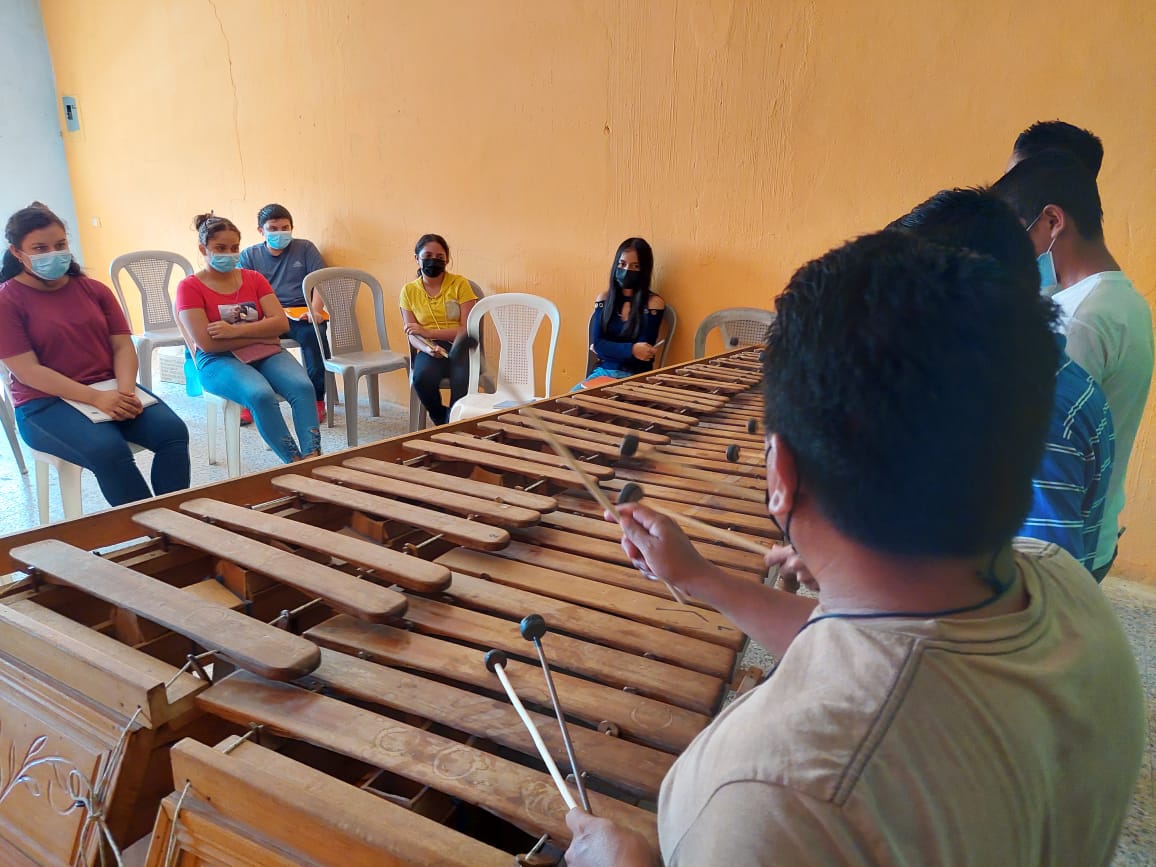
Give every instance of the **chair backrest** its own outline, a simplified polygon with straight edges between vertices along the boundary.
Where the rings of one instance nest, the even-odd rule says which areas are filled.
[[[127,271],[140,294],[143,323],[140,332],[171,331],[177,327],[169,287],[174,266],[181,268],[186,276],[191,276],[194,272],[192,265],[181,255],[165,251],[148,250],[124,254],[115,258],[110,266],[110,278],[126,316],[131,321],[120,279],[122,271]]]
[[[671,348],[677,328],[678,318],[675,308],[667,302],[657,340],[667,341],[660,347],[658,357],[654,366],[658,368],[666,366],[666,360]]]
[[[495,392],[516,400],[528,401],[535,397],[534,390],[535,383],[534,342],[543,319],[549,317],[552,328],[546,365],[545,384],[546,396],[550,393],[552,381],[552,369],[560,327],[560,314],[555,304],[547,299],[526,293],[504,293],[483,298],[472,309],[467,319],[467,334],[479,342],[470,351],[470,375],[467,393],[477,393],[481,372],[481,351],[480,342],[484,317],[488,316],[500,342],[497,382]]]
[[[329,267],[308,274],[303,281],[303,298],[311,298],[314,292],[319,293],[329,315],[328,339],[332,355],[337,356],[353,352],[365,351],[356,309],[358,297],[363,286],[367,287],[373,301],[375,322],[380,349],[390,350],[385,324],[384,301],[382,287],[376,278],[367,272],[351,268]],[[312,307],[308,315],[313,320]],[[322,341],[318,332],[318,343]],[[318,326],[314,320],[315,332]]]
[[[771,311],[758,308],[738,307],[720,310],[708,315],[699,326],[694,336],[694,358],[702,358],[705,354],[707,337],[714,328],[719,329],[727,350],[736,346],[759,345],[765,342],[767,329],[774,320],[775,314]]]

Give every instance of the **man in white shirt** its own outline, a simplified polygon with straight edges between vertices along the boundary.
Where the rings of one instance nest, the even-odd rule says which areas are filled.
[[[894,232],[859,238],[800,268],[777,301],[763,362],[769,511],[815,576],[819,603],[729,574],[701,557],[674,522],[640,504],[620,507],[624,548],[636,566],[718,609],[781,659],[773,676],[736,701],[691,743],[664,780],[658,806],[659,853],[608,820],[573,810],[566,819],[575,837],[565,858],[571,867],[800,864],[1108,865],[1131,798],[1143,753],[1145,718],[1138,673],[1127,640],[1106,599],[1083,567],[1053,543],[1011,539],[1024,519],[1051,412],[1058,348],[1052,329],[1053,305],[990,258]]]
[[[1152,312],[1108,250],[1103,236],[1101,203],[1095,179],[1081,160],[1068,151],[1050,150],[1016,163],[992,189],[1009,204],[1027,228],[1039,259],[1042,290],[1061,307],[1061,327],[1067,337],[1067,353],[1099,383],[1106,395],[1115,430],[1115,458],[1093,571],[1098,580],[1105,575],[1115,558],[1118,517],[1125,503],[1124,486],[1129,459],[1150,388],[1154,361]]]

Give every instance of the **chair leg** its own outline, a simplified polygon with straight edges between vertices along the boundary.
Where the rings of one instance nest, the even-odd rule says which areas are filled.
[[[15,459],[22,475],[28,475],[28,469],[20,445],[15,424],[15,420],[7,403],[0,396],[0,415],[7,438],[9,442]]]
[[[49,479],[48,464],[44,461],[37,459],[34,462],[35,477],[38,505],[39,520],[41,525],[47,525],[50,519],[49,496]]]
[[[138,380],[143,387],[151,391],[153,386],[153,373],[154,349],[150,343],[144,347],[144,350],[139,353],[138,376]]]
[[[372,417],[380,417],[380,407],[379,374],[370,374],[367,378],[368,393]]]
[[[229,477],[235,477],[241,475],[240,432],[240,421],[241,405],[229,400],[225,405],[224,416],[224,429],[226,452],[227,473]]]
[[[351,447],[358,445],[358,418],[359,410],[357,374],[353,371],[348,371],[343,374],[343,391],[345,398],[345,410],[347,434],[347,444]]]
[[[57,478],[61,496],[64,518],[68,520],[79,518],[83,514],[81,492],[81,481],[82,469],[79,465],[63,462],[57,466]]]
[[[326,370],[326,389],[327,427],[332,429],[335,425],[334,414],[334,408],[339,402],[337,392],[337,380],[335,374],[331,371]]]
[[[416,393],[411,388],[410,392],[409,421],[409,432],[415,432],[424,428],[426,421],[426,414],[424,406],[419,399]]]
[[[208,454],[208,462],[212,465],[220,463],[217,450],[217,405],[209,400],[205,400],[206,441]]]

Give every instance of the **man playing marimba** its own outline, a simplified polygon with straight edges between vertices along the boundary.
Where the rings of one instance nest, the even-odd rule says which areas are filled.
[[[625,549],[639,568],[716,607],[782,659],[772,677],[732,704],[688,748],[665,779],[659,803],[661,858],[666,865],[907,863],[967,865],[1108,864],[1139,772],[1145,719],[1137,671],[1123,632],[1097,585],[1071,556],[1054,545],[1012,538],[1026,514],[1050,412],[1057,357],[1049,302],[1014,285],[993,260],[886,231],[850,243],[801,268],[777,303],[765,359],[768,507],[822,588],[819,603],[734,578],[701,558],[673,522],[641,506],[621,507]],[[568,818],[575,835],[567,864],[651,864],[659,854],[607,821],[574,810]]]

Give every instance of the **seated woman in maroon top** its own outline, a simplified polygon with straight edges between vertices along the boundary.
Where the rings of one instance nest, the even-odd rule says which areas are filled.
[[[70,253],[64,223],[43,205],[35,204],[12,215],[4,233],[9,244],[0,271],[0,358],[11,373],[10,386],[21,436],[30,447],[92,470],[107,501],[114,506],[189,487],[188,428],[165,403],[159,401],[144,408],[137,394],[148,394],[136,382],[138,361],[127,320],[110,288],[84,275]],[[135,463],[129,444],[134,443],[154,452],[151,470],[152,491]],[[91,405],[107,415],[110,421],[94,422],[67,401]]]

